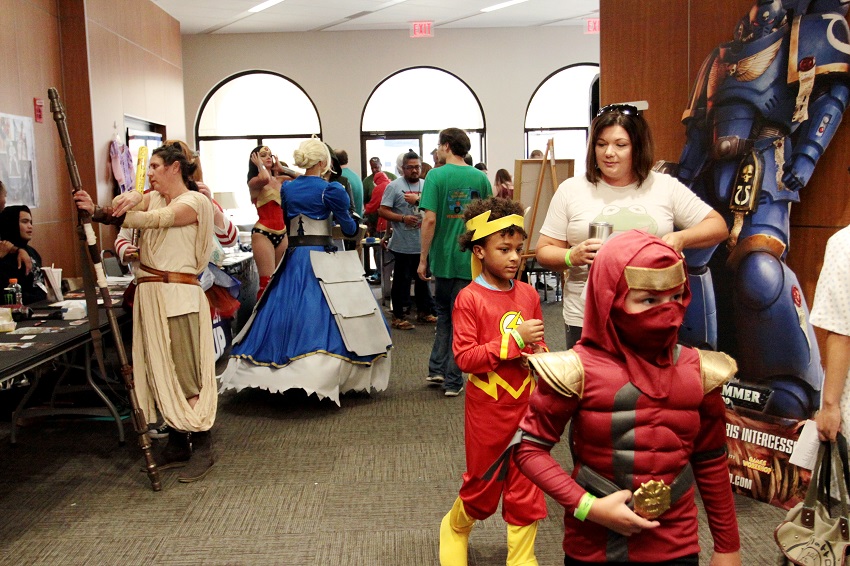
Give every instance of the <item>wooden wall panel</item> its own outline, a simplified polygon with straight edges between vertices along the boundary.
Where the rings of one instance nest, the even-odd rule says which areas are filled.
[[[86,10],[86,17],[91,21],[119,36],[123,35],[124,20],[122,14],[123,7],[125,3],[124,1],[108,0],[85,0]]]
[[[748,13],[753,4],[753,0],[714,0],[710,1],[688,0],[689,18],[689,44],[687,54],[689,58],[689,89],[693,85],[702,62],[718,45],[732,40],[735,28],[742,17]]]
[[[28,4],[29,3],[41,11],[45,12],[48,15],[55,19],[58,15],[58,11],[57,0],[28,0]]]
[[[63,268],[65,276],[79,276],[70,186],[62,148],[49,108],[47,89],[56,86],[64,102],[72,144],[83,185],[101,200],[110,198],[112,189],[108,166],[108,145],[116,131],[123,132],[124,115],[129,114],[166,124],[169,130],[183,137],[185,128],[182,74],[182,44],[178,23],[152,2],[143,0],[0,0],[0,112],[26,116],[33,116],[33,98],[42,98],[45,103],[43,123],[34,125],[39,187],[39,206],[34,212],[36,227],[34,244],[46,262]],[[127,73],[123,61],[140,61],[135,73]],[[110,228],[100,235],[110,246],[112,237],[102,237],[114,232]],[[126,59],[121,59],[122,41]]]
[[[651,127],[656,147],[655,159],[678,160],[684,138],[682,131],[669,125],[678,123],[686,103],[690,87],[687,72],[687,58],[675,55],[688,52],[687,4],[681,0],[654,0],[649,3],[642,0],[600,0],[600,17],[605,24],[600,39],[600,96],[602,105],[628,100],[648,100],[649,108],[645,115]]]
[[[133,43],[147,49],[152,42],[149,38],[148,34],[155,33],[150,22],[146,20],[147,13],[146,6],[147,2],[136,0],[116,0],[121,6],[120,23],[120,27],[116,26],[111,28],[115,33],[123,37]],[[159,36],[153,41],[159,50]]]
[[[0,111],[19,114],[22,110],[20,106],[21,96],[19,87],[20,83],[20,70],[18,64],[18,52],[16,44],[16,36],[14,32],[18,18],[16,7],[20,0],[0,0],[0,77],[2,77],[2,85],[0,85]]]
[[[22,0],[3,0],[0,7],[0,48],[4,53],[0,58],[0,76],[4,77],[0,85],[0,112],[33,117],[33,98],[41,98],[45,103],[42,123],[34,122],[34,148],[36,156],[38,185],[38,207],[32,210],[35,223],[33,243],[45,262],[72,273],[77,269],[76,258],[55,242],[70,240],[73,229],[70,213],[70,195],[64,200],[57,198],[57,194],[64,194],[69,184],[57,172],[57,163],[64,165],[64,158],[49,108],[47,89],[52,86],[61,86],[62,80],[57,7],[55,0],[26,1]]]
[[[127,69],[123,66],[120,47],[122,40],[108,29],[89,21],[88,40],[90,51],[98,52],[99,56],[91,58],[89,67],[90,83],[98,86],[90,90],[90,106],[97,111],[92,114],[92,153],[94,157],[94,177],[96,185],[97,202],[106,203],[113,197],[113,183],[109,155],[109,144],[116,135],[123,140],[124,103],[123,92],[127,83],[133,81],[127,72],[118,73],[115,69]],[[104,240],[110,232],[101,229],[100,234]]]
[[[118,38],[121,70],[123,70],[121,83],[122,91],[122,107],[125,114],[141,118],[146,115],[145,87],[146,63],[146,52],[137,45],[122,38]]]
[[[86,77],[85,84],[81,86],[80,102],[89,108],[90,139],[86,145],[87,171],[100,203],[107,202],[114,196],[114,184],[110,172],[109,145],[116,135],[123,140],[125,128],[124,117],[129,116],[166,125],[180,131],[184,130],[185,117],[183,113],[165,111],[167,91],[179,97],[178,108],[183,109],[182,69],[178,69],[180,80],[179,89],[172,86],[174,74],[173,63],[166,67],[163,57],[166,53],[168,61],[177,62],[182,60],[182,43],[179,32],[179,23],[150,1],[130,0],[60,0],[61,4],[84,5],[85,17],[82,36],[88,48],[85,57],[78,52],[68,55],[65,61],[68,68],[83,68]],[[116,231],[109,227],[100,227],[101,246],[112,247]]]
[[[158,18],[158,24],[162,32],[160,37],[161,39],[160,52],[162,59],[175,66],[182,69],[182,46],[179,21],[173,18],[157,6],[150,4]]]

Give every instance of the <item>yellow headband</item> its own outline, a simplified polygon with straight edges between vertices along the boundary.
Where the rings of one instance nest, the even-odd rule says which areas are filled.
[[[524,220],[522,216],[514,214],[491,221],[488,220],[491,213],[492,212],[488,210],[466,222],[466,229],[474,231],[471,241],[475,241],[507,228],[514,225],[524,230]]]
[[[466,229],[474,231],[472,241],[475,241],[512,226],[517,226],[524,229],[524,220],[522,216],[514,214],[491,221],[488,220],[491,213],[489,210],[469,220],[466,224]],[[471,259],[471,263],[472,279],[477,278],[482,271],[482,265],[480,261],[473,252]]]

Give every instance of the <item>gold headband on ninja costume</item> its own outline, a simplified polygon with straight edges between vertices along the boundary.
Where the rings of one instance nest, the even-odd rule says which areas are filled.
[[[650,268],[626,266],[624,270],[625,278],[630,290],[642,290],[660,292],[673,289],[685,283],[686,277],[683,261],[679,260],[676,264],[665,268]]]
[[[516,226],[524,230],[524,219],[522,215],[513,214],[489,221],[490,212],[492,211],[488,210],[467,221],[466,226],[467,230],[473,231],[472,242],[479,240],[509,227]],[[481,262],[473,252],[471,260],[472,279],[478,278],[482,271],[482,266]]]

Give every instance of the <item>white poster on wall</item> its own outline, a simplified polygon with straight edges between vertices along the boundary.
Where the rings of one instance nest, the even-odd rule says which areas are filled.
[[[26,205],[32,208],[38,208],[38,186],[36,160],[34,142],[34,123],[33,118],[0,113],[0,178],[7,187],[7,205]]]

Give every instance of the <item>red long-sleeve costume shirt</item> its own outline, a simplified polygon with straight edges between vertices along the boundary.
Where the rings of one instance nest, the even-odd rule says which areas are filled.
[[[453,308],[453,350],[459,369],[470,374],[465,400],[465,442],[467,467],[460,492],[467,513],[475,519],[484,519],[493,514],[497,508],[500,496],[504,495],[503,516],[508,524],[523,526],[546,516],[543,493],[511,464],[504,483],[496,479],[482,480],[484,473],[499,457],[514,435],[527,408],[529,396],[535,385],[527,366],[522,359],[522,352],[532,353],[531,344],[521,350],[509,331],[526,319],[543,319],[537,290],[522,282],[516,281],[510,291],[493,290],[473,282],[459,293]]]

